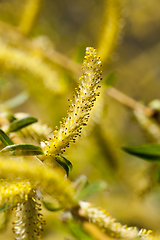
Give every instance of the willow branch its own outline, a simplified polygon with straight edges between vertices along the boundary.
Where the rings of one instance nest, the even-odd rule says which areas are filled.
[[[107,91],[107,95],[108,95],[116,100],[122,104],[134,110],[139,111],[145,115],[147,117],[152,117],[154,115],[155,111],[152,109],[138,102],[132,98],[128,96],[123,93],[112,87],[110,87]]]
[[[103,209],[97,208],[95,207],[91,204],[86,202],[80,201],[79,204],[80,208],[78,212],[78,216],[76,216],[82,218],[82,222],[86,221],[86,220],[95,225],[100,229],[108,236],[112,238],[123,239],[134,239],[139,238],[145,240],[152,240],[156,239],[151,230],[148,230],[144,229],[138,230],[137,227],[128,227],[125,225],[123,225],[118,222],[108,213]]]

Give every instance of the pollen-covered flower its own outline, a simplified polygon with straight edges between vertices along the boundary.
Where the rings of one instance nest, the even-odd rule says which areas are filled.
[[[75,142],[77,136],[80,136],[82,127],[88,123],[89,113],[93,106],[97,96],[99,96],[100,93],[96,91],[100,86],[98,85],[101,79],[101,66],[102,62],[100,57],[97,56],[97,52],[94,48],[88,47],[86,50],[86,56],[85,56],[82,69],[83,69],[83,74],[79,80],[81,81],[78,84],[78,88],[75,89],[75,93],[73,95],[74,100],[69,100],[70,104],[69,105],[68,116],[61,120],[64,122],[60,122],[60,128],[56,127],[55,131],[53,133],[53,137],[49,138],[48,141],[42,142],[42,146],[47,156],[54,156],[65,151],[64,149],[69,146],[69,142]]]
[[[56,170],[52,169],[48,166],[44,165],[42,166],[36,163],[32,163],[32,168],[30,165],[27,161],[23,160],[24,161],[19,162],[14,159],[7,158],[7,161],[4,160],[4,158],[0,158],[0,178],[4,178],[6,176],[10,176],[11,173],[13,178],[17,176],[22,177],[24,178],[22,179],[29,179],[29,182],[25,181],[21,183],[16,183],[16,186],[21,186],[22,190],[20,188],[18,193],[17,187],[15,187],[12,191],[12,187],[8,188],[10,192],[9,191],[10,195],[8,198],[8,192],[6,188],[5,195],[0,192],[2,199],[2,201],[0,196],[0,203],[4,204],[5,198],[10,199],[13,194],[15,194],[15,199],[22,197],[16,203],[24,199],[31,189],[33,188],[35,189],[39,187],[43,194],[44,193],[49,193],[52,197],[56,198],[63,207],[69,207],[77,204],[77,201],[74,196],[74,189],[69,179],[64,178],[64,176],[61,171]],[[11,201],[7,200],[7,202],[9,201],[9,204]]]
[[[11,206],[15,206],[18,202],[22,201],[26,201],[28,197],[29,192],[31,191],[32,186],[30,182],[26,180],[17,179],[15,180],[11,180],[5,179],[7,180],[1,180],[0,183],[0,207],[2,207],[5,203],[6,207],[5,205],[6,208],[11,205]]]
[[[16,240],[26,239],[28,240],[33,239],[37,240],[41,238],[41,232],[43,229],[44,222],[42,214],[40,213],[41,209],[41,205],[37,200],[36,193],[33,189],[28,196],[28,200],[23,202],[19,203],[16,210],[16,217],[19,219],[14,222],[14,226],[13,230],[16,236]]]
[[[106,211],[102,209],[94,207],[93,205],[87,202],[80,201],[79,203],[80,207],[79,214],[87,219],[88,219],[88,221],[93,223],[96,225],[109,235],[110,237],[120,239],[133,239],[140,238],[146,240],[150,240],[157,239],[152,235],[152,231],[151,230],[141,229],[140,231],[135,227],[128,227],[125,225],[123,225],[118,222],[116,222],[116,220],[109,215],[111,214],[106,213]]]

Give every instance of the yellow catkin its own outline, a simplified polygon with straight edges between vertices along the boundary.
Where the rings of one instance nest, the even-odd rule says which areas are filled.
[[[104,18],[103,21],[104,21],[102,29],[100,35],[97,49],[103,61],[107,62],[111,56],[117,42],[117,38],[120,30],[120,25],[119,23],[121,15],[121,0],[106,0],[106,10],[104,14]]]
[[[41,239],[41,233],[43,229],[44,222],[43,219],[43,215],[40,213],[41,209],[41,205],[38,201],[36,195],[36,193],[33,189],[28,196],[28,200],[24,202],[18,204],[17,208],[16,209],[16,214],[17,220],[14,222],[12,223],[14,224],[13,231],[15,234],[15,238],[16,240],[23,239]]]
[[[79,203],[80,207],[79,214],[84,217],[88,219],[88,221],[92,222],[93,223],[103,230],[108,235],[113,238],[128,239],[132,239],[141,238],[147,240],[152,240],[157,239],[152,235],[152,231],[151,230],[141,229],[140,231],[135,227],[127,227],[126,225],[122,225],[119,223],[107,213],[106,212],[105,210],[94,207],[93,205],[87,202],[80,201]]]
[[[19,202],[27,200],[27,197],[32,187],[30,182],[26,180],[21,180],[16,179],[16,180],[12,181],[14,180],[9,181],[5,180],[6,181],[1,180],[0,185],[0,207],[2,207],[5,203],[7,208],[10,204],[13,206],[14,206]]]
[[[26,52],[19,49],[14,48],[10,46],[8,46],[1,41],[0,42],[0,64],[2,64],[8,69],[27,71],[36,76],[37,78],[42,79],[45,86],[47,88],[54,92],[59,92],[61,91],[61,87],[58,81],[57,82],[58,77],[56,72],[43,62],[41,58],[36,56],[33,56]]]
[[[64,179],[63,175],[60,171],[56,171],[47,166],[39,166],[38,164],[32,163],[29,161],[16,160],[3,158],[0,158],[0,178],[5,178],[9,176],[14,177],[18,177],[16,176],[22,177],[25,179],[30,179],[30,181],[36,189],[37,186],[41,188],[42,191],[45,191],[51,195],[55,198],[57,198],[60,203],[65,207],[76,205],[77,203],[74,197],[74,190],[71,183],[68,179]]]
[[[19,26],[20,31],[24,34],[28,34],[33,26],[35,19],[36,18],[39,11],[41,0],[24,0],[26,1],[23,13],[22,14],[21,20]]]
[[[75,92],[73,96],[73,101],[69,99],[69,108],[67,117],[63,119],[60,123],[60,129],[56,127],[52,137],[47,140],[49,141],[42,142],[42,147],[44,151],[47,156],[54,156],[60,153],[62,154],[65,150],[64,149],[69,146],[69,142],[75,142],[76,138],[81,135],[81,130],[83,126],[88,124],[89,113],[93,106],[97,96],[101,93],[96,90],[101,87],[98,85],[101,79],[101,66],[102,62],[100,57],[97,56],[97,51],[91,47],[87,47],[86,50],[86,56],[85,56],[82,69],[83,69],[83,76],[79,79],[79,83],[77,88],[75,88]]]

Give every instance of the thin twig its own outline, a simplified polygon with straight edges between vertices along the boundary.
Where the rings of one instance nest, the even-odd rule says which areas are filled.
[[[106,91],[107,95],[108,95],[124,105],[134,110],[142,112],[146,117],[150,117],[154,115],[155,111],[152,109],[138,102],[132,98],[128,96],[123,93],[112,87],[111,87]]]

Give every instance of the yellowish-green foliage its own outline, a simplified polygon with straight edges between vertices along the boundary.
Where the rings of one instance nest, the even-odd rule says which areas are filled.
[[[133,0],[87,0],[77,1],[5,0],[0,3],[0,158],[0,238],[8,240],[14,237],[18,240],[45,239],[71,239],[85,240],[130,239],[140,239],[149,240],[158,238],[160,214],[159,201],[159,182],[160,176],[159,165],[154,160],[159,160],[159,145],[149,145],[149,153],[143,152],[140,145],[137,155],[148,159],[151,163],[139,160],[120,151],[120,147],[124,145],[152,142],[159,142],[159,109],[151,104],[147,106],[143,104],[159,97],[159,54],[160,50],[159,39],[159,1]],[[130,98],[112,86],[114,84],[122,91],[129,94]],[[128,146],[127,150],[133,153],[134,147]],[[8,224],[13,221],[13,232]],[[116,99],[119,103],[112,101],[110,97]],[[115,218],[108,214],[105,209],[110,212]],[[129,112],[124,106],[130,107]],[[97,50],[92,47],[97,45]],[[66,113],[68,101],[69,107]]]
[[[9,46],[2,42],[0,42],[0,50],[1,48],[0,55],[0,60],[4,65],[4,67],[15,70],[19,70],[24,69],[30,72],[34,75],[35,75],[39,76],[37,77],[43,80],[45,86],[50,89],[56,92],[60,92],[60,85],[58,82],[57,77],[58,77],[56,72],[49,68],[46,64],[41,62],[41,58],[37,56],[33,56],[21,50],[18,50],[14,48]]]
[[[48,193],[56,197],[58,196],[58,198],[61,204],[68,206],[73,205],[77,202],[74,200],[73,193],[73,188],[69,182],[68,180],[64,180],[63,178],[64,178],[62,174],[58,173],[51,169],[47,166],[43,166],[43,167],[33,163],[32,164],[31,168],[24,159],[22,162],[19,158],[20,164],[17,159],[15,161],[8,159],[7,164],[6,163],[4,159],[5,158],[2,158],[0,163],[1,167],[1,178],[5,178],[6,175],[13,175],[14,177],[18,176],[23,178],[30,179],[32,188],[35,188],[39,186],[39,185],[43,187],[42,188],[46,189]],[[27,187],[27,183],[24,182],[24,190],[28,190],[28,194],[30,192],[31,188]],[[2,195],[3,199],[8,196],[6,195],[4,190],[4,197],[3,196],[3,189],[2,191]],[[14,191],[14,189],[12,185],[11,189],[8,189],[9,192]],[[23,198],[26,197],[25,191],[22,189],[20,190],[24,192],[24,194]],[[15,195],[19,194],[15,192]],[[17,168],[18,163],[19,164],[19,166]],[[5,202],[2,202],[2,206],[3,204]],[[13,196],[10,196],[7,198],[11,197]],[[18,183],[17,186],[18,188]]]
[[[24,8],[25,8],[23,12],[22,10],[22,15],[19,27],[20,31],[24,34],[28,34],[32,28],[33,25],[36,17],[38,13],[41,1],[42,0],[37,0],[31,1],[33,0],[27,0],[25,5]]]
[[[113,0],[106,0],[106,9],[104,15],[104,26],[100,35],[98,45],[98,52],[104,61],[108,61],[112,54],[116,44],[118,40],[118,36],[120,31],[120,20],[122,20],[121,17],[121,10],[122,12],[121,6],[123,3],[123,1],[119,0],[111,1]]]

